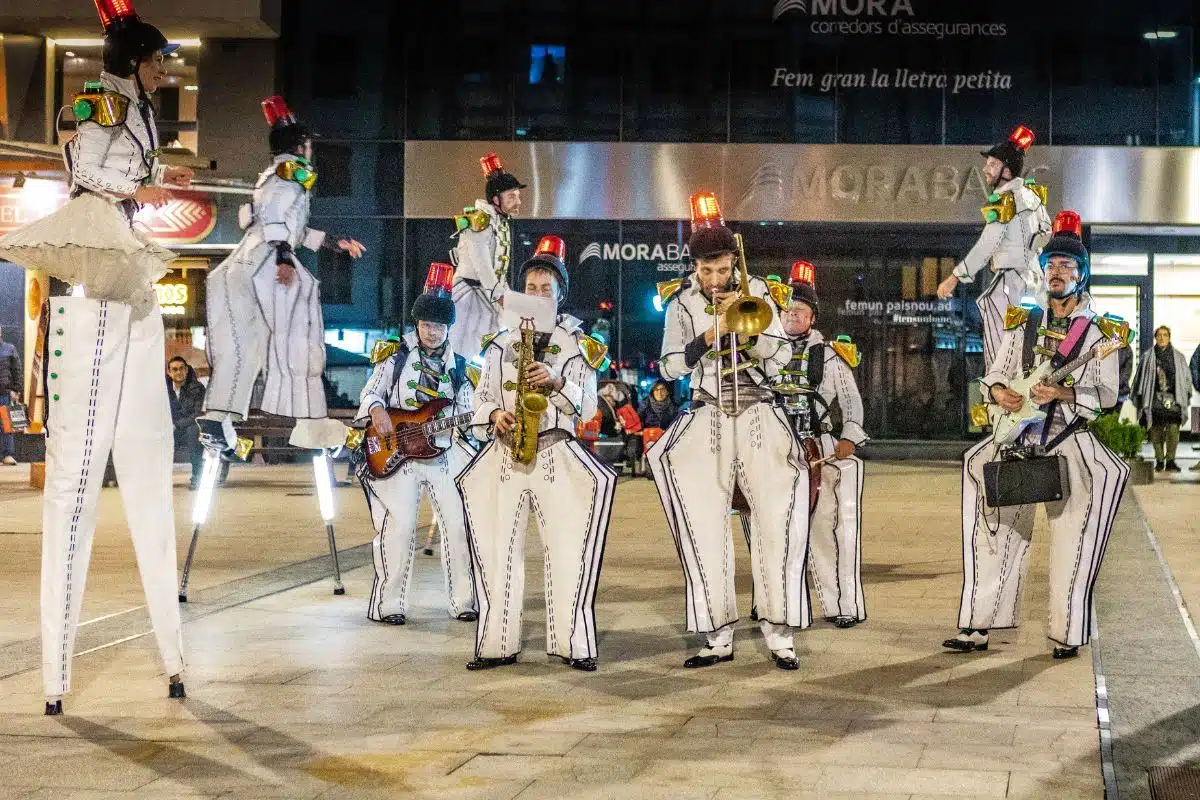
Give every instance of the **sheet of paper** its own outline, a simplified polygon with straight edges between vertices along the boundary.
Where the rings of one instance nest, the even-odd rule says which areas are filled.
[[[500,316],[500,323],[502,328],[515,331],[521,327],[523,322],[527,320],[531,321],[536,331],[546,333],[553,332],[556,323],[557,313],[557,302],[552,298],[533,296],[513,291],[506,291],[503,297],[503,306]]]

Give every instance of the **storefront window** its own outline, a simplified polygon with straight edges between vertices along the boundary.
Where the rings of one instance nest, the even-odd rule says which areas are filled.
[[[1165,325],[1172,329],[1172,344],[1189,357],[1200,343],[1200,255],[1168,254],[1155,254],[1155,269],[1154,326]],[[1143,347],[1150,347],[1149,343],[1143,343]]]

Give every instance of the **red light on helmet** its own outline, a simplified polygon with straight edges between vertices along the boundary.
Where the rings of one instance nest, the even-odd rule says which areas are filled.
[[[503,171],[503,165],[499,156],[493,152],[489,152],[480,158],[480,165],[485,178],[495,172]]]
[[[261,104],[264,116],[269,126],[274,127],[278,124],[290,124],[295,122],[295,117],[289,109],[283,97],[279,95],[275,95],[265,99]]]
[[[1054,235],[1065,233],[1073,235],[1077,238],[1082,239],[1082,227],[1080,215],[1073,211],[1069,210],[1059,211],[1054,220],[1052,230]]]
[[[790,272],[789,283],[805,283],[815,287],[815,270],[813,266],[810,262],[802,260],[797,260],[792,264]]]
[[[562,238],[554,235],[542,236],[536,247],[534,255],[549,255],[554,257],[560,262],[565,262],[566,252],[565,242]]]
[[[429,267],[424,288],[425,294],[449,294],[452,284],[454,273],[454,267],[450,264],[439,262],[432,262]]]
[[[715,194],[710,192],[699,192],[690,196],[689,201],[692,227],[693,231],[701,227],[715,227],[724,225],[720,207]]]
[[[1035,139],[1035,135],[1033,131],[1024,125],[1020,125],[1009,135],[1009,140],[1015,144],[1020,150],[1025,151],[1032,145]]]
[[[95,0],[95,5],[103,28],[107,29],[112,23],[137,16],[132,4],[127,0]]]

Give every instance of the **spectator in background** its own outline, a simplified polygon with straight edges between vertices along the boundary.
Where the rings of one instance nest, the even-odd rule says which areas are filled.
[[[1190,402],[1191,384],[1187,360],[1180,351],[1170,345],[1171,333],[1167,326],[1159,326],[1154,333],[1155,344],[1142,354],[1134,382],[1132,398],[1139,412],[1139,421],[1149,429],[1149,437],[1155,452],[1155,471],[1180,471],[1175,459],[1179,436],[1179,430]]]
[[[14,344],[4,341],[0,330],[0,405],[7,406],[11,403],[20,402],[23,385],[23,372],[21,360]],[[14,435],[0,433],[0,463],[7,466],[16,465]]]
[[[1194,390],[1200,393],[1200,346],[1198,346],[1191,356],[1190,363],[1191,380]],[[1190,471],[1200,471],[1200,460],[1190,468]],[[1185,414],[1189,413],[1185,408]]]
[[[660,380],[654,383],[648,396],[639,409],[639,415],[645,428],[655,428],[666,429],[677,416],[679,412],[671,396],[669,388],[665,381]]]
[[[198,379],[194,370],[183,357],[175,356],[168,361],[166,374],[168,395],[174,431],[174,463],[188,462],[192,465],[190,485],[193,490],[197,488],[201,475],[203,459],[203,448],[199,441],[199,429],[196,420],[203,412],[205,389]]]

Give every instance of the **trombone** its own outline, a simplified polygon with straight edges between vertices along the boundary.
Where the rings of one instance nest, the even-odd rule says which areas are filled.
[[[731,335],[731,363],[733,383],[733,406],[735,414],[740,412],[738,348],[738,336],[751,337],[761,334],[772,323],[773,313],[768,303],[763,299],[750,294],[747,264],[742,234],[736,233],[735,237],[739,270],[740,297],[725,314],[728,328]],[[720,335],[719,323],[720,315],[715,315],[717,348],[720,352]],[[720,392],[720,371],[718,367],[718,396]]]

